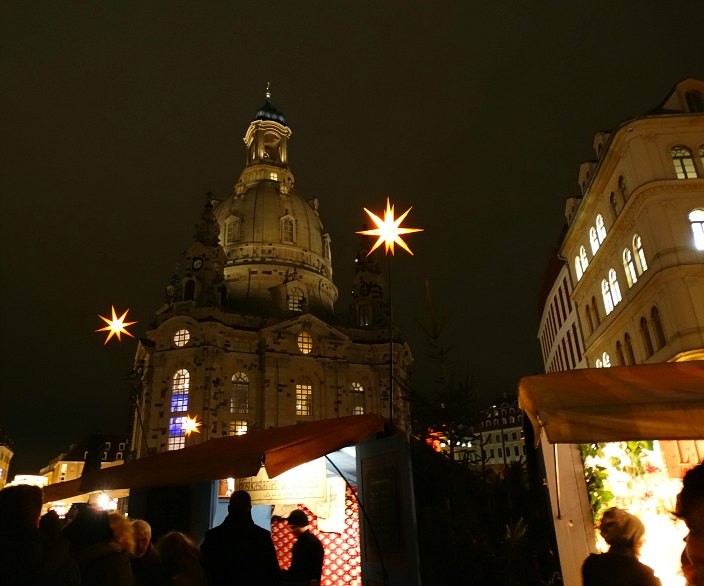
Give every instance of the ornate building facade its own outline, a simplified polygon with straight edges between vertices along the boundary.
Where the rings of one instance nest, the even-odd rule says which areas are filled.
[[[354,279],[352,312],[336,313],[334,306],[339,291],[334,283],[330,234],[325,230],[318,199],[304,199],[298,192],[288,160],[292,132],[283,115],[272,105],[269,92],[265,103],[257,112],[244,137],[246,163],[229,197],[219,201],[209,195],[193,242],[184,254],[183,270],[173,277],[166,288],[166,301],[157,312],[153,328],[140,341],[135,360],[135,414],[133,448],[137,457],[182,447],[216,437],[310,421],[364,413],[392,414],[396,428],[406,431],[409,426],[409,409],[405,394],[407,370],[412,360],[409,348],[390,325],[383,284],[376,262],[359,252]],[[201,433],[185,436],[186,417],[202,421]],[[389,366],[393,365],[393,394]]]

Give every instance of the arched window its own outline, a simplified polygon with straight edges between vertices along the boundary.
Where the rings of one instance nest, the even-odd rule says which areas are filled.
[[[231,216],[226,219],[225,224],[225,246],[232,245],[236,243],[240,240],[240,219],[235,216]]]
[[[296,287],[289,288],[287,303],[287,307],[289,311],[303,312],[304,301],[305,301],[303,292],[300,288]]]
[[[596,358],[595,361],[595,367],[598,368],[602,368],[603,366],[603,362],[601,358]]]
[[[637,281],[637,275],[632,253],[630,249],[626,248],[623,252],[623,259],[624,271],[626,275],[629,288],[633,286]]]
[[[697,250],[704,250],[704,209],[699,208],[691,211],[688,216],[694,240],[694,245]]]
[[[575,258],[574,265],[576,277],[577,281],[579,281],[583,275],[583,272],[580,259],[578,255]]]
[[[603,217],[601,214],[598,214],[596,218],[596,230],[599,243],[603,243],[607,233],[606,230]]]
[[[618,362],[619,365],[624,365],[626,364],[622,345],[620,341],[619,340],[616,344],[616,350]]]
[[[607,368],[611,367],[611,362],[609,354],[605,351],[602,355],[602,359],[603,367]]]
[[[646,352],[646,356],[649,357],[653,355],[654,351],[652,340],[650,334],[648,323],[645,317],[642,317],[640,321],[640,326],[641,334]]]
[[[287,216],[282,218],[280,222],[281,228],[281,241],[286,244],[291,244],[295,243],[295,223],[293,217]]]
[[[363,415],[365,411],[364,400],[364,389],[360,382],[352,382],[351,386],[353,406],[352,404],[352,413],[355,415]]]
[[[183,297],[184,301],[190,301],[195,299],[195,281],[192,279],[188,279],[185,283]]]
[[[653,306],[651,310],[651,320],[655,331],[655,335],[658,346],[658,350],[666,345],[666,341],[659,314],[657,307]]]
[[[613,302],[614,306],[618,304],[622,300],[622,296],[620,291],[620,287],[618,282],[617,275],[615,269],[611,268],[608,273],[610,290],[611,290],[611,295]]]
[[[691,150],[685,146],[679,145],[671,148],[671,155],[676,175],[678,179],[686,179],[697,178],[697,172]]]
[[[704,112],[704,101],[701,93],[695,90],[686,92],[685,97],[688,107],[690,112]]]
[[[184,412],[188,410],[189,400],[190,372],[185,369],[179,369],[174,374],[172,378],[172,389],[171,412]]]
[[[357,306],[357,325],[363,327],[371,325],[372,321],[372,311],[370,305],[367,303],[359,303]]]
[[[589,237],[592,253],[595,254],[599,248],[599,238],[598,240],[596,229],[592,226],[589,231]]]
[[[643,247],[642,242],[640,235],[636,234],[633,239],[633,249],[636,262],[636,266],[639,274],[640,275],[645,272],[648,268]]]
[[[169,420],[169,426],[168,449],[169,451],[181,449],[185,446],[185,427],[186,417],[179,416],[181,417],[171,417]]]
[[[232,376],[231,381],[233,386],[230,401],[230,413],[245,414],[249,412],[249,378],[244,372],[237,372]]]
[[[608,281],[603,278],[601,286],[602,296],[606,315],[610,314],[614,307]]]
[[[600,324],[600,315],[598,311],[597,303],[595,297],[592,297],[591,302],[592,317],[594,321],[594,325],[596,329]]]
[[[626,199],[626,184],[625,180],[623,176],[619,176],[618,181],[618,189],[621,195],[624,200]]]
[[[610,198],[610,203],[612,211],[614,218],[618,217],[619,210],[617,197],[615,193],[611,191]]]
[[[636,362],[634,353],[632,343],[631,337],[629,333],[625,333],[624,337],[624,341],[626,353],[626,358],[629,364],[635,364]]]
[[[590,333],[593,333],[595,328],[594,329],[594,324],[592,320],[590,307],[588,304],[585,308],[585,313],[587,322],[589,327]]]
[[[588,266],[588,260],[586,250],[584,246],[580,246],[580,260],[582,268],[582,272],[585,272]]]

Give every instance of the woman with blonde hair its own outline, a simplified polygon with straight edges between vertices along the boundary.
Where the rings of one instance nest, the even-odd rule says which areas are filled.
[[[108,513],[108,520],[114,536],[114,541],[120,546],[123,551],[127,552],[130,556],[134,555],[135,549],[135,542],[134,531],[131,522],[122,514],[115,512]]]

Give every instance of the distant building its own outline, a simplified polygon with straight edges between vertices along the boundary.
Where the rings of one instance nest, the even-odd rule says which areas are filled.
[[[604,368],[645,363],[704,359],[704,80],[687,79],[677,84],[658,108],[622,123],[612,131],[598,132],[594,138],[595,160],[582,163],[579,170],[580,197],[568,199],[565,212],[567,225],[557,259],[553,259],[538,334],[547,373],[577,368]],[[559,479],[564,509],[556,523],[565,583],[578,583],[577,568],[593,545],[593,535],[587,535],[581,523],[565,523],[569,519],[585,519],[589,510],[584,487],[580,487],[581,461],[574,447],[560,446],[544,452],[548,477],[552,474],[551,489],[555,492],[553,449],[563,470]],[[704,441],[659,442],[669,473],[674,477],[704,458]],[[556,494],[551,494],[553,507],[557,506]]]
[[[8,477],[9,473],[10,462],[13,456],[12,442],[7,434],[0,427],[0,491],[9,481]]]

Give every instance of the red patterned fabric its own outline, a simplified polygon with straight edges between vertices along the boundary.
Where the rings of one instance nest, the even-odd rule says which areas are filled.
[[[321,541],[325,550],[325,554],[321,586],[361,586],[361,562],[359,518],[357,500],[348,486],[345,492],[345,533],[324,533],[317,530],[317,518],[304,505],[299,505],[306,513],[311,522],[311,530]],[[291,549],[295,541],[295,537],[290,530],[285,520],[272,520],[272,537],[275,546],[280,567],[285,569],[289,567],[291,562]]]

